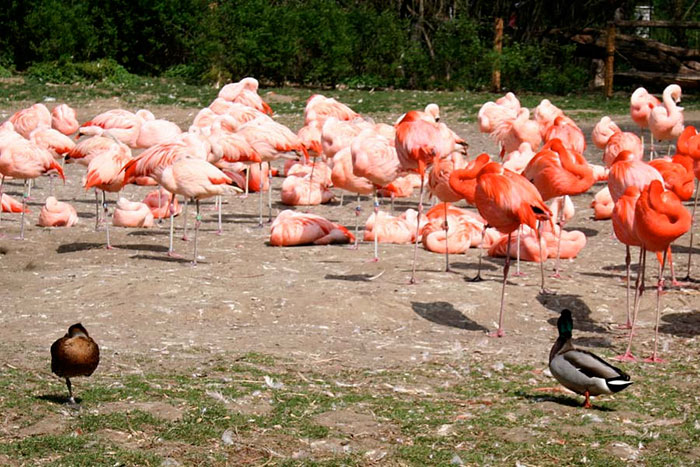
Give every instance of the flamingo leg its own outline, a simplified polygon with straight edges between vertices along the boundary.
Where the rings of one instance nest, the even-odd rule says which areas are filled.
[[[272,185],[272,173],[271,166],[270,162],[267,163],[268,175],[268,223],[272,223],[272,203],[271,199]],[[262,171],[261,174],[262,176]]]
[[[395,197],[394,193],[391,193],[390,196],[390,213],[393,217],[394,213],[394,201]]]
[[[543,222],[539,221],[537,231],[537,238],[539,246],[540,258],[541,285],[540,294],[550,294],[551,292],[546,289],[545,286],[544,261],[545,263],[546,258],[543,253],[541,237],[541,231],[542,223]]]
[[[182,240],[185,241],[189,241],[189,238],[187,234],[187,218],[188,204],[188,200],[189,199],[185,198],[183,216],[183,233]]]
[[[421,172],[421,183],[420,188],[418,209],[416,230],[415,237],[414,250],[412,272],[411,278],[409,282],[411,284],[416,284],[415,276],[417,257],[417,250],[419,238],[420,230],[420,221],[423,209],[424,180],[423,174]]]
[[[158,224],[162,223],[162,217],[159,217],[163,214],[160,214],[162,206],[161,192],[161,188],[159,185],[158,190],[158,210],[159,216],[157,220]]]
[[[522,229],[522,224],[518,229],[516,236],[516,271],[514,274],[514,276],[518,277],[526,275],[520,271],[520,245]]]
[[[341,193],[339,203],[339,207],[341,207],[343,206],[344,198],[344,192],[341,191]]]
[[[497,331],[489,335],[492,337],[502,337],[506,334],[503,329],[504,307],[505,301],[505,291],[508,274],[510,266],[510,248],[511,242],[512,232],[508,234],[506,252],[505,262],[503,272],[503,282],[502,287],[500,308],[499,315],[499,323]]]
[[[247,197],[249,192],[250,169],[250,165],[246,165],[246,171],[245,188],[245,192],[244,197]]]
[[[640,252],[637,275],[635,283],[635,288],[634,307],[631,324],[628,345],[624,354],[614,357],[618,360],[625,361],[636,361],[636,357],[631,352],[631,348],[639,306],[644,288],[645,264],[646,256],[646,252],[644,248],[640,248]]]
[[[689,250],[688,256],[687,273],[686,277],[682,280],[686,281],[690,281],[691,279],[690,273],[691,269],[692,252],[693,242],[693,228],[696,210],[698,202],[698,196],[700,193],[700,180],[696,180],[695,187],[695,195],[691,220]]]
[[[563,210],[564,198],[560,197],[558,201],[560,205],[559,210],[559,214],[560,218],[558,223],[559,225],[559,229],[557,245],[557,255],[555,265],[555,269],[552,278],[562,278],[559,270],[560,266],[560,261],[561,239],[563,230],[565,222],[563,218]]]
[[[312,169],[310,174],[309,183],[309,189],[308,204],[310,207],[311,203],[311,195],[313,187],[313,178],[315,166],[316,157],[314,155],[312,163]]]
[[[103,218],[105,222],[106,238],[106,249],[112,249],[110,241],[108,207],[106,195],[106,191],[102,191]]]
[[[376,188],[375,187],[374,192],[373,208],[375,216],[374,239],[374,257],[372,261],[379,261],[378,250],[378,237],[377,233],[379,205],[378,197]]]
[[[260,179],[259,198],[259,222],[258,227],[261,228],[263,227],[263,197],[262,168],[262,162],[260,162],[259,165],[260,176],[261,180]]]
[[[49,175],[49,180],[50,196],[54,196],[54,183],[55,173],[54,175],[53,173]]]
[[[630,265],[631,261],[631,250],[629,245],[626,245],[626,254],[625,258],[626,272],[626,299],[627,315],[627,319],[625,324],[618,327],[621,329],[630,329],[632,325],[631,309],[630,296],[630,289],[631,269]]]
[[[663,288],[663,274],[668,250],[665,250],[659,268],[659,278],[657,284],[656,314],[654,348],[652,356],[644,360],[645,362],[656,363],[661,363],[665,361],[657,356],[658,342],[658,335],[660,316],[660,305],[661,295]]]
[[[2,175],[1,179],[0,180],[0,221],[1,223],[2,206],[3,190],[5,175]]]
[[[28,181],[26,178],[24,181],[25,188],[22,199],[22,210],[20,224],[20,234],[19,239],[22,240],[24,239],[24,235],[25,221],[24,223],[26,207],[28,197]]]
[[[359,216],[361,212],[360,198],[360,194],[358,192],[357,197],[357,205],[354,210],[355,218],[355,240],[354,244],[352,248],[357,250],[358,246],[359,224]],[[341,195],[341,205],[342,203],[342,193]]]
[[[175,254],[173,246],[174,228],[174,220],[175,208],[174,203],[175,197],[175,193],[172,193],[170,200],[169,206],[170,214],[170,228],[169,243],[168,256],[173,257],[177,257],[180,255]]]
[[[475,277],[469,280],[471,282],[480,282],[484,280],[481,276],[482,261],[483,253],[483,244],[485,236],[485,232],[487,227],[485,224],[482,231],[481,239],[479,245],[479,254],[477,274]]]
[[[677,287],[681,285],[676,278],[675,273],[675,268],[674,270],[672,255],[671,247],[670,244],[667,250],[669,267],[670,267],[671,279],[671,284],[673,287]]]
[[[97,189],[97,188],[94,189],[95,197],[95,202],[96,218],[95,231],[99,230],[100,218],[100,210],[99,195]]]
[[[222,216],[222,196],[218,194],[215,198],[215,202],[217,203],[218,207],[218,227],[217,234],[220,235],[223,233]]]
[[[444,222],[443,226],[445,233],[445,257],[446,263],[445,272],[451,272],[449,264],[449,259],[448,236],[448,231],[447,208],[447,203],[444,203]]]
[[[198,233],[200,226],[201,222],[201,218],[200,209],[199,199],[195,199],[196,208],[195,227],[194,242],[194,246],[193,265],[196,266],[198,258]]]

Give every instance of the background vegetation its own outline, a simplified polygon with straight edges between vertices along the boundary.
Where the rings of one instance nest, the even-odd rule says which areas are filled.
[[[0,11],[0,77],[19,71],[36,78],[57,83],[105,80],[120,83],[134,75],[181,77],[190,83],[230,81],[250,74],[271,85],[293,84],[330,86],[344,84],[353,87],[394,87],[424,89],[482,89],[488,86],[495,55],[492,50],[494,17],[504,17],[506,24],[502,62],[504,89],[562,93],[585,89],[590,79],[590,59],[577,57],[573,46],[552,41],[549,31],[602,26],[616,15],[633,18],[635,5],[647,3],[636,0],[591,0],[579,2],[560,0],[435,0],[15,0],[9,0],[9,6]],[[695,0],[654,1],[654,19],[698,20],[700,16]],[[697,31],[667,36],[681,46],[697,46]]]

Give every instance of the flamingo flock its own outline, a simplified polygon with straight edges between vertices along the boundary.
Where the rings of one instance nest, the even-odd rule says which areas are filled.
[[[53,194],[53,177],[64,177],[63,164],[75,162],[86,167],[82,187],[95,190],[96,229],[105,229],[107,249],[111,247],[109,226],[149,229],[159,219],[170,218],[169,255],[174,256],[174,217],[184,216],[183,231],[187,237],[187,203],[195,203],[193,264],[197,264],[201,212],[199,200],[214,197],[222,234],[222,196],[258,190],[258,227],[264,227],[263,191],[267,191],[271,246],[317,245],[348,243],[357,249],[360,238],[374,243],[373,261],[379,261],[379,243],[414,244],[410,283],[416,283],[417,246],[445,256],[445,270],[450,272],[449,254],[463,254],[475,246],[493,257],[505,257],[498,324],[493,336],[504,337],[505,293],[511,258],[527,261],[540,262],[542,292],[546,294],[544,261],[555,257],[554,278],[561,276],[560,259],[573,258],[587,245],[585,233],[563,228],[574,213],[571,197],[587,193],[596,182],[607,182],[594,198],[595,219],[611,219],[617,239],[626,246],[628,300],[626,328],[634,329],[643,284],[645,251],[656,251],[660,261],[659,298],[665,264],[671,261],[669,245],[691,229],[693,215],[681,203],[692,198],[695,178],[700,178],[700,134],[692,127],[684,128],[680,86],[668,86],[660,102],[640,87],[630,98],[630,116],[641,129],[649,128],[653,140],[675,142],[676,154],[646,162],[643,138],[603,116],[590,136],[599,153],[599,165],[586,160],[586,136],[573,119],[546,98],[533,110],[523,107],[513,92],[482,106],[477,115],[478,129],[492,139],[495,158],[486,153],[469,160],[467,142],[440,120],[440,107],[431,103],[423,110],[409,110],[392,124],[368,120],[339,101],[315,93],[306,102],[303,127],[296,132],[276,121],[271,107],[258,94],[258,81],[250,77],[223,87],[210,105],[198,111],[187,130],[146,110],[110,109],[80,124],[74,110],[64,103],[50,110],[42,103],[18,111],[0,126],[0,197],[4,212],[20,214],[20,239],[24,236],[29,180],[45,175],[51,177],[52,192],[41,209],[38,224],[43,227],[73,227],[79,220],[74,208]],[[354,231],[316,214],[305,212],[303,207],[341,201],[345,193],[357,196]],[[272,219],[272,179],[275,161],[285,159],[279,201],[290,207]],[[24,180],[25,192],[21,203],[2,192],[6,179]],[[127,184],[154,185],[144,200],[130,200],[122,193]],[[418,208],[394,213],[394,199],[411,195],[418,189]],[[641,247],[634,300],[631,296],[631,247]],[[361,196],[372,196],[372,213],[362,222]],[[118,201],[110,214],[107,193],[116,193]],[[433,199],[433,207],[424,213],[424,195]],[[390,198],[391,209],[381,209],[380,197]],[[463,200],[477,210],[455,206]],[[634,359],[629,348],[622,358]]]

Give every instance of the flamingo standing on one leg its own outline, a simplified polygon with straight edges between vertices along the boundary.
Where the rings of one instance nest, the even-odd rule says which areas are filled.
[[[663,183],[655,179],[641,194],[635,208],[634,230],[641,242],[645,256],[647,250],[664,253],[659,269],[659,277],[657,285],[657,295],[656,318],[654,349],[652,356],[644,361],[653,362],[661,362],[657,355],[658,345],[658,335],[660,312],[660,299],[663,286],[663,273],[667,252],[671,243],[690,229],[690,214],[673,192],[664,190]],[[634,332],[634,322],[630,332]]]
[[[522,223],[535,229],[537,221],[550,220],[551,212],[544,202],[536,187],[529,182],[525,177],[503,168],[499,163],[487,163],[478,173],[475,197],[476,205],[479,212],[489,225],[508,235],[507,245],[510,245],[512,232],[516,231]],[[503,328],[503,320],[505,289],[510,262],[510,255],[507,250],[504,268],[498,330],[492,335],[499,338],[505,335]],[[450,183],[455,191],[460,192],[460,177],[463,177],[465,169],[454,171],[450,178]]]
[[[696,210],[700,193],[700,133],[692,126],[687,126],[677,141],[677,152],[690,156],[693,160],[693,171],[696,179],[695,188],[695,194],[691,219],[691,223],[687,269],[686,277],[682,280],[690,281],[691,277],[690,274],[692,262],[693,236],[693,229]]]

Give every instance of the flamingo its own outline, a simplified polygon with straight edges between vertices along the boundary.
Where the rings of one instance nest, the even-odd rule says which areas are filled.
[[[38,225],[44,227],[71,227],[78,223],[79,218],[76,210],[74,207],[67,203],[59,201],[53,196],[49,196],[46,200],[45,204],[42,208],[39,215]]]
[[[354,242],[354,236],[343,226],[332,222],[320,216],[307,213],[300,213],[290,210],[284,210],[276,217],[271,226],[270,241],[270,246],[291,246],[311,244],[320,245]]]
[[[638,307],[643,291],[643,284],[641,281],[644,257],[642,257],[641,242],[634,229],[635,207],[641,193],[637,186],[631,185],[625,191],[615,204],[612,216],[612,223],[615,236],[619,241],[625,244],[626,250],[625,264],[626,266],[626,296],[627,318],[626,323],[620,328],[631,329],[632,324],[636,318]],[[640,247],[640,256],[638,266],[637,277],[635,285],[634,308],[634,312],[631,314],[630,301],[630,286],[631,282],[630,267],[631,259],[630,248],[634,246]],[[617,357],[618,360],[634,361],[635,357],[631,353],[631,333],[627,350],[624,354]]]
[[[698,184],[700,177],[700,135],[694,126],[687,126],[677,141],[677,152],[687,155],[693,160],[693,171],[696,179],[695,188],[695,194],[691,219],[691,223],[687,272],[686,278],[683,280],[689,281],[692,261],[693,233],[693,228],[698,199],[700,192],[700,188]]]
[[[564,116],[564,112],[550,101],[549,99],[543,99],[534,110],[533,114],[535,120],[538,124],[542,138],[544,139],[547,131],[558,116]]]
[[[555,118],[553,122],[546,131],[543,139],[546,143],[555,139],[559,139],[566,148],[576,153],[581,154],[585,153],[586,145],[585,137],[582,130],[578,127],[572,119],[563,115]]]
[[[321,125],[328,117],[334,117],[339,120],[345,120],[350,121],[360,117],[360,115],[344,104],[332,98],[328,98],[320,94],[314,94],[308,98],[304,112],[304,124],[308,125],[313,121],[318,121]]]
[[[612,135],[622,131],[616,123],[608,116],[603,116],[594,126],[591,138],[595,145],[600,149],[604,149]]]
[[[84,188],[87,190],[93,187],[102,191],[103,216],[105,221],[106,241],[106,249],[112,249],[110,241],[108,213],[109,211],[106,196],[106,192],[119,192],[123,188],[126,174],[122,169],[128,163],[133,160],[130,154],[126,155],[116,147],[112,147],[110,150],[104,151],[93,158],[88,166],[86,174],[83,183]]]
[[[664,89],[663,94],[663,105],[658,105],[651,110],[648,120],[649,128],[654,139],[661,140],[675,140],[680,136],[684,128],[682,108],[676,105],[680,101],[681,95],[681,87],[675,84],[671,84]]]
[[[591,206],[594,210],[594,220],[603,220],[610,219],[615,205],[610,194],[608,186],[607,185],[595,194]]]
[[[405,170],[416,170],[421,178],[419,198],[417,228],[420,223],[420,219],[423,208],[424,177],[426,168],[432,164],[435,157],[442,158],[446,157],[454,150],[456,142],[452,131],[444,124],[427,121],[421,118],[420,112],[409,111],[396,126],[396,136],[395,143],[397,154],[401,167]],[[415,275],[419,230],[416,234],[412,272],[410,283],[415,283]]]
[[[633,121],[640,127],[640,131],[643,135],[643,129],[649,127],[649,116],[652,109],[660,104],[660,102],[656,97],[652,95],[644,88],[640,87],[633,92],[630,98],[630,114]],[[650,135],[650,152],[653,153],[653,137]]]
[[[0,148],[0,174],[2,177],[0,180],[0,200],[3,195],[3,188],[5,177],[11,177],[24,180],[25,189],[23,197],[21,217],[20,239],[24,239],[24,220],[26,209],[27,187],[29,179],[33,179],[52,171],[56,171],[65,183],[65,178],[63,170],[56,162],[52,156],[51,153],[32,142],[21,138],[16,138],[10,137],[9,141]]]
[[[538,125],[535,121],[530,119],[530,111],[526,108],[521,108],[517,113],[515,119],[505,119],[498,123],[490,134],[491,138],[498,142],[501,148],[500,157],[503,158],[505,154],[519,149],[520,145],[524,142],[530,143],[531,148],[539,148],[542,139]]]
[[[167,142],[173,140],[183,132],[178,125],[173,122],[163,119],[154,119],[147,119],[141,124],[138,136],[135,142],[135,148],[148,148],[154,145]]]
[[[524,176],[534,184],[545,200],[566,195],[577,195],[588,191],[595,181],[592,170],[581,153],[568,149],[560,139],[554,138],[546,143],[542,150],[535,155],[523,172]],[[554,277],[559,277],[559,255],[557,255]],[[561,235],[565,221],[561,219],[559,231]],[[544,290],[544,275],[541,282]]]
[[[370,215],[365,224],[364,240],[384,243],[405,244],[415,242],[415,234],[425,225],[418,223],[417,210],[409,209],[397,217],[383,211],[376,211]]]
[[[95,116],[90,120],[82,124],[78,131],[82,135],[95,136],[110,135],[131,148],[135,148],[141,125],[145,120],[142,115],[144,115],[146,111],[140,111],[135,113],[122,109],[112,109]]]
[[[24,209],[24,211],[29,212],[29,208],[25,206],[20,202],[15,199],[9,195],[3,193],[0,201],[1,203],[1,212],[16,213],[21,213]]]
[[[51,114],[48,109],[44,104],[38,103],[27,108],[17,111],[7,120],[12,123],[16,132],[28,139],[31,132],[38,127],[42,127],[51,128]]]
[[[518,229],[520,225],[525,224],[534,229],[537,221],[550,220],[551,212],[545,204],[538,190],[525,177],[503,168],[499,163],[490,162],[478,171],[475,197],[476,205],[479,212],[489,225],[508,235],[507,242],[510,246],[511,233]],[[503,317],[505,297],[505,289],[510,263],[510,254],[506,254],[504,268],[498,329],[492,336],[501,337],[505,335],[503,327]],[[450,183],[455,191],[460,192],[460,179],[465,178],[473,178],[473,174],[465,173],[469,169],[461,169],[453,172],[450,178]]]
[[[375,188],[373,184],[367,179],[363,177],[356,176],[353,171],[353,166],[352,151],[350,146],[339,151],[334,155],[331,174],[331,180],[334,187],[357,194],[357,205],[354,210],[355,216],[355,243],[353,248],[357,248],[358,234],[359,224],[358,219],[361,211],[360,200],[360,195],[368,195],[373,193]],[[341,206],[342,204],[342,194],[341,196]]]
[[[689,230],[691,219],[690,214],[673,192],[664,190],[663,183],[654,179],[645,190],[643,190],[635,207],[634,230],[642,244],[644,257],[647,251],[663,252],[663,257],[659,269],[659,277],[657,285],[657,298],[654,349],[652,356],[644,360],[648,362],[663,362],[657,357],[658,343],[658,335],[660,311],[660,299],[663,286],[663,271],[668,250],[671,243]],[[635,330],[633,321],[631,333]]]
[[[246,77],[236,83],[230,83],[222,87],[217,96],[231,102],[246,105],[266,114],[272,115],[273,111],[269,105],[258,95],[258,90],[259,84],[256,78]]]
[[[194,245],[193,264],[197,266],[198,256],[197,244],[198,238],[198,233],[201,222],[199,200],[232,192],[242,192],[238,188],[231,186],[232,180],[216,167],[205,160],[194,158],[182,158],[169,165],[162,170],[154,172],[153,176],[163,188],[172,193],[171,200],[172,205],[175,195],[180,195],[188,199],[194,199],[196,204],[196,215]],[[175,210],[171,207],[171,213]]]
[[[153,227],[154,223],[154,217],[149,206],[141,202],[133,202],[126,199],[127,198],[120,197],[117,202],[113,215],[113,225],[119,227],[133,227],[146,228]]]
[[[366,178],[373,186],[374,199],[373,203],[375,219],[378,215],[379,207],[377,192],[378,187],[391,187],[391,191],[396,191],[395,185],[400,169],[400,164],[395,145],[395,140],[390,140],[385,136],[376,132],[372,129],[366,129],[352,141],[350,148],[354,176]],[[374,235],[374,256],[373,261],[378,261],[378,239]]]
[[[51,114],[51,127],[56,130],[67,136],[70,136],[74,134],[78,131],[80,125],[77,119],[75,110],[66,104],[60,104],[52,109]]]

